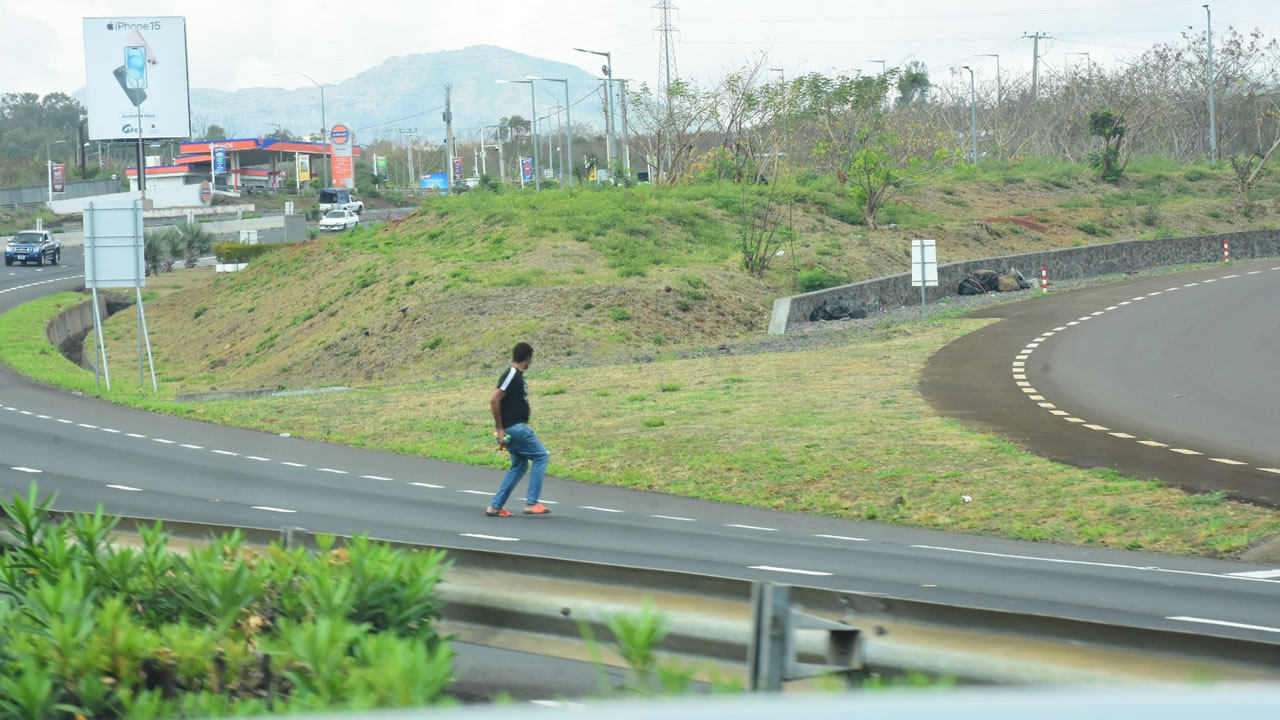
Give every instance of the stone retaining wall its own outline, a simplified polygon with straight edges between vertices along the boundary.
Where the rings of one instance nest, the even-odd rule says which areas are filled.
[[[1232,260],[1280,256],[1280,230],[1259,230],[1214,235],[1148,240],[1134,240],[989,258],[938,265],[939,286],[927,288],[926,298],[930,303],[944,297],[957,295],[957,285],[976,270],[987,269],[1003,272],[1015,267],[1038,288],[1041,266],[1046,266],[1050,281],[1078,279],[1169,265],[1221,262],[1223,258],[1223,239],[1228,240]],[[779,335],[801,323],[807,322],[810,313],[829,299],[838,299],[865,308],[870,315],[882,309],[920,303],[920,288],[911,286],[910,271],[889,276],[774,300],[768,334]]]

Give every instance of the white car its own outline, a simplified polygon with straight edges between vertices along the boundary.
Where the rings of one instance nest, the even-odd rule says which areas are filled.
[[[359,217],[353,212],[349,210],[334,210],[327,213],[319,222],[319,229],[322,231],[342,231],[356,227],[359,223]]]

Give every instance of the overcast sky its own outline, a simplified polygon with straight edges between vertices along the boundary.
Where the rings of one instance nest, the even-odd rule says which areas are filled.
[[[324,83],[339,82],[391,56],[492,44],[599,72],[600,59],[572,51],[575,45],[614,52],[615,76],[655,82],[658,72],[657,0],[219,0],[134,0],[114,2],[95,0],[0,0],[0,66],[5,67],[0,92],[73,92],[85,84],[81,17],[175,15],[187,17],[191,85],[229,90],[257,86],[293,88],[309,84],[302,72]],[[1028,68],[1032,43],[1021,35],[1041,30],[1056,37],[1041,46],[1042,60],[1052,66],[1084,62],[1086,51],[1093,62],[1109,64],[1161,41],[1173,41],[1188,25],[1202,30],[1206,19],[1201,0],[927,0],[677,0],[676,68],[679,76],[704,81],[746,61],[755,51],[768,50],[771,65],[784,68],[788,76],[810,71],[878,71],[880,58],[892,66],[912,57],[927,63],[935,83],[950,80],[949,67],[972,62],[980,78],[994,76],[995,59],[977,56],[998,52],[1002,68]],[[1280,0],[1214,0],[1214,29],[1259,27],[1270,37],[1280,35]]]

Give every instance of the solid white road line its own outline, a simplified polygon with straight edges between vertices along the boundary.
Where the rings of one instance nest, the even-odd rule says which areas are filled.
[[[489,540],[507,542],[518,542],[519,538],[472,533],[460,533],[460,536]]]
[[[726,524],[727,527],[731,527],[751,530],[771,532],[777,532],[776,528],[765,527],[739,524]]]
[[[1261,579],[1274,578],[1280,578],[1280,570],[1263,570],[1261,571],[1254,571],[1233,573],[1229,573],[1230,575],[1238,577],[1261,578]]]
[[[655,514],[648,516],[657,519],[662,519],[676,521],[691,522],[695,522],[696,518],[690,518],[684,517]]]
[[[445,486],[427,483],[419,482],[410,482],[409,485],[414,486],[422,487],[432,489],[444,489]]]
[[[818,534],[813,537],[821,538],[855,542],[866,542],[870,540],[864,538],[852,537],[826,534]]]
[[[107,484],[106,487],[119,490],[131,492],[141,492],[143,489],[130,486],[115,484]]]
[[[1169,620],[1205,624],[1230,627],[1242,629],[1276,633],[1280,633],[1280,628],[1240,623],[1218,620],[1186,616],[1170,616],[1165,618]]]
[[[749,569],[783,573],[825,577],[833,575],[829,572],[816,571],[761,565],[757,566],[749,566]]]
[[[251,506],[251,509],[290,514],[298,512],[295,510],[287,509],[268,506]]]

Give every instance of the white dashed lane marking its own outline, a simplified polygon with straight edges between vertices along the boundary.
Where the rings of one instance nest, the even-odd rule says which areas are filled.
[[[696,518],[691,518],[676,516],[655,514],[648,517],[674,521],[691,522],[695,522]]]
[[[1263,579],[1276,578],[1280,578],[1280,569],[1274,569],[1272,570],[1251,571],[1234,573],[1229,573],[1230,575],[1238,577],[1259,578]]]
[[[393,481],[393,478],[384,477],[373,475],[362,475],[361,478],[366,479],[382,481]]]
[[[779,531],[775,528],[738,524],[726,524],[727,527],[759,531],[772,532],[776,532]]]
[[[298,468],[303,468],[308,467],[304,464],[286,461],[282,461],[281,465]]]
[[[349,473],[343,470],[336,469],[330,468],[318,468],[317,471],[322,472],[334,474],[339,474],[344,475]]]
[[[870,541],[866,538],[862,538],[825,534],[818,534],[813,536],[819,538],[856,542],[865,542]]]
[[[200,450],[205,449],[201,446],[192,444],[182,444],[179,446],[188,449],[196,450]]]
[[[99,427],[91,424],[83,423],[77,423],[77,426],[80,427],[90,429],[97,429]]]
[[[580,506],[581,509],[603,512],[610,513],[621,513],[625,511],[614,509],[595,506]]]
[[[251,509],[280,513],[289,514],[296,513],[296,510],[280,508],[268,506],[252,506]]]
[[[212,453],[227,456],[239,456],[239,453],[237,453],[230,451],[216,449],[211,451]]]
[[[153,438],[154,442],[171,445],[176,444],[175,441],[159,438]]]
[[[145,435],[134,433],[127,433],[127,437],[138,439],[146,439]]]
[[[255,461],[264,462],[269,462],[272,460],[269,458],[257,456],[250,456],[246,456],[246,459]]]
[[[519,538],[503,536],[498,536],[474,533],[460,533],[460,536],[493,541],[506,542],[518,542]]]
[[[802,569],[788,568],[763,565],[757,566],[749,566],[749,569],[782,573],[824,577],[833,575],[829,572],[806,570]]]
[[[42,471],[37,469],[21,466],[15,466],[10,468],[11,470],[19,472],[37,474],[42,473]]]
[[[141,492],[143,489],[130,486],[117,484],[107,484],[105,487],[119,490],[131,492]]]
[[[445,486],[441,485],[434,484],[421,482],[410,482],[409,485],[421,487],[431,489],[445,489]]]

